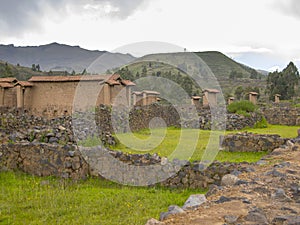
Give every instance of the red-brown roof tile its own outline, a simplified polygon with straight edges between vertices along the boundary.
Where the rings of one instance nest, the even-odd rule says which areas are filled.
[[[129,80],[121,80],[121,83],[126,86],[135,86],[136,84]]]
[[[107,75],[84,75],[82,76],[34,76],[28,80],[30,81],[28,82],[62,82],[87,81],[101,81],[105,80],[109,78]]]
[[[192,96],[192,99],[197,100],[201,99],[203,97],[197,96]]]
[[[0,82],[3,83],[3,82],[8,83],[18,82],[17,81],[17,79],[13,77],[9,77],[5,78],[0,78]]]
[[[155,91],[152,91],[144,90],[143,93],[155,95],[160,95],[160,93]]]
[[[20,84],[22,87],[32,87],[33,85],[33,84],[27,81],[18,81],[16,85]]]
[[[220,93],[220,91],[216,89],[206,89],[202,92],[216,93]]]
[[[249,94],[254,95],[258,95],[258,93],[256,92],[249,92]]]
[[[9,83],[6,82],[5,84],[5,82],[1,82],[0,85],[0,87],[5,88],[12,88],[15,86],[13,84]]]

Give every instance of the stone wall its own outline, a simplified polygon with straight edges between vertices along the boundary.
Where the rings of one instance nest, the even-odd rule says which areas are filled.
[[[246,132],[244,133],[231,134],[220,137],[220,141],[221,145],[224,150],[234,152],[254,152],[267,151],[271,151],[285,144],[286,140],[286,139],[282,138],[278,135],[265,135],[255,134]]]
[[[70,145],[54,145],[39,143],[18,143],[16,144],[4,144],[0,145],[0,169],[3,170],[7,169],[12,170],[20,170],[25,172],[29,174],[40,176],[54,176],[63,178],[82,179],[86,178],[89,174],[89,165],[85,162],[77,148],[77,147]]]
[[[210,109],[204,108],[199,108],[197,117],[193,116],[192,111],[192,107],[185,107],[181,110],[186,115],[185,118],[180,118],[178,113],[173,106],[167,105],[152,104],[148,106],[137,106],[133,108],[128,112],[126,108],[119,108],[113,111],[112,108],[102,105],[97,108],[95,112],[77,113],[72,116],[65,116],[49,119],[44,117],[34,116],[19,110],[9,110],[6,108],[0,108],[0,132],[1,129],[7,133],[12,133],[18,131],[26,132],[25,129],[53,129],[62,126],[71,131],[74,125],[79,125],[79,130],[86,130],[90,134],[105,132],[111,133],[120,132],[136,131],[149,128],[150,120],[152,123],[154,118],[159,118],[163,120],[166,126],[173,126],[177,127],[202,129],[209,130],[212,126]],[[259,114],[253,113],[248,117],[235,114],[227,114],[226,126],[227,130],[238,130],[247,127],[252,127],[261,117]],[[97,130],[90,130],[91,124],[95,121],[98,126]],[[113,129],[112,122],[112,118],[118,126],[116,130]],[[153,126],[158,127],[162,126],[162,123],[159,121]],[[218,112],[216,117],[224,115],[224,112]],[[127,121],[129,121],[129,127],[127,122]]]
[[[16,144],[4,144],[0,145],[0,170],[20,170],[32,175],[43,176],[55,176],[60,178],[83,179],[91,175],[98,176],[100,175],[93,170],[84,159],[88,156],[82,157],[81,153],[76,146],[68,145],[63,146],[61,145],[38,143],[18,143]],[[192,188],[206,188],[211,184],[215,184],[219,185],[223,176],[233,172],[241,172],[250,170],[251,165],[246,163],[239,164],[214,162],[204,171],[204,165],[198,162],[191,163],[187,161],[174,160],[173,162],[169,162],[165,159],[161,159],[158,155],[142,154],[144,155],[134,154],[131,155],[116,151],[108,151],[113,157],[129,165],[144,166],[157,164],[165,166],[169,168],[174,168],[177,166],[182,166],[178,173],[166,180],[160,183],[161,186],[169,187]],[[118,174],[118,171],[113,172]]]
[[[300,108],[296,107],[292,107],[285,104],[279,104],[275,105],[272,105],[268,107],[264,107],[260,109],[262,113],[270,124],[287,125],[293,126],[300,125]]]

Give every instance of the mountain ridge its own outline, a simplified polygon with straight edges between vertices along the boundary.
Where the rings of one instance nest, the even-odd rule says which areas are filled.
[[[73,70],[78,73],[82,72],[84,69],[88,69],[92,63],[100,57],[106,57],[110,59],[105,61],[106,65],[96,69],[104,71],[108,69],[107,67],[117,67],[130,62],[136,58],[128,54],[115,53],[111,53],[107,51],[93,50],[89,50],[82,48],[79,46],[72,46],[64,44],[54,42],[49,44],[37,46],[14,46],[13,44],[7,45],[0,44],[0,60],[16,65],[18,64],[23,66],[30,67],[34,64],[39,65],[43,71],[57,70],[57,68],[60,70],[65,70],[69,72]],[[97,71],[88,71],[92,73]]]

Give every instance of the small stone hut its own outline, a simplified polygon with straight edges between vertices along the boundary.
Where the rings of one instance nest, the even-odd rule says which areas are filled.
[[[253,103],[253,104],[257,104],[257,100],[258,94],[257,92],[249,92],[249,101]]]
[[[217,105],[217,94],[221,92],[220,91],[216,89],[205,89],[203,92],[204,96],[203,94],[203,106],[208,107],[208,106],[213,107]]]

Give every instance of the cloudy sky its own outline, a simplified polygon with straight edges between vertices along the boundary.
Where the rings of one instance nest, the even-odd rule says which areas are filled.
[[[294,0],[163,0],[32,0],[0,0],[0,44],[14,44],[18,46],[29,45],[33,46],[55,42],[72,45],[76,45],[93,50],[105,50],[112,51],[122,46],[137,42],[150,41],[167,42],[185,48],[190,51],[200,51],[213,50],[220,51],[233,58],[256,68],[267,69],[278,67],[283,68],[290,60],[300,65],[300,0]]]

